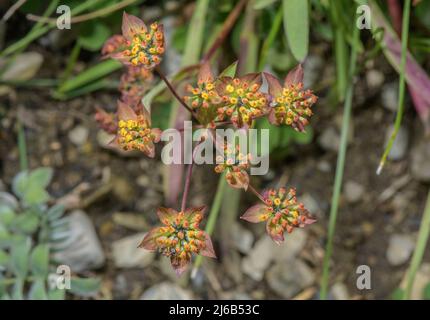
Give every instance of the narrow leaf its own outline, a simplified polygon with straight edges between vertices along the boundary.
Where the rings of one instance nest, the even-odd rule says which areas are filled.
[[[309,38],[309,23],[308,0],[283,0],[283,14],[284,28],[288,43],[292,53],[298,61],[303,61],[308,54]]]

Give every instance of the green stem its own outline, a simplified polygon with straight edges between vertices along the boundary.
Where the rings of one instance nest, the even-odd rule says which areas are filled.
[[[70,55],[65,69],[62,75],[60,77],[62,85],[63,84],[69,79],[76,64],[77,60],[78,60],[81,49],[81,45],[79,40],[77,40],[74,46]]]
[[[224,192],[226,184],[225,177],[225,172],[219,178],[219,180],[214,200],[209,214],[208,221],[206,226],[205,231],[209,236],[213,233],[221,206]],[[202,262],[203,257],[200,255],[196,257],[191,275],[192,278],[194,278]]]
[[[21,171],[24,171],[28,169],[28,162],[27,149],[26,144],[24,127],[20,119],[17,120],[18,130],[18,145],[19,155],[20,167]]]
[[[423,216],[420,226],[417,243],[411,262],[407,277],[407,281],[406,288],[403,299],[410,299],[413,285],[417,271],[422,261],[426,246],[429,237],[430,231],[430,191],[429,191],[427,199],[426,205]]]
[[[401,125],[402,120],[404,112],[405,83],[405,71],[407,51],[408,37],[409,24],[410,12],[411,0],[405,0],[404,4],[403,13],[402,25],[401,44],[401,53],[399,85],[399,92],[398,109],[394,125],[394,129],[392,133],[386,148],[385,149],[376,172],[379,176],[384,166],[389,153],[390,152],[396,138]]]
[[[336,82],[338,101],[344,101],[347,84],[347,76],[348,78],[347,69],[347,46],[345,33],[344,28],[340,20],[342,8],[338,8],[339,4],[338,0],[330,0],[330,10],[331,24],[335,31],[335,41],[334,39],[335,47],[336,73],[337,84]]]
[[[332,253],[334,236],[340,195],[346,155],[349,126],[351,115],[353,92],[353,77],[355,73],[357,56],[357,50],[359,39],[359,29],[354,27],[353,41],[350,60],[349,81],[345,97],[341,136],[335,176],[335,181],[331,204],[328,232],[328,237],[323,264],[323,272],[321,282],[321,286],[320,299],[327,299],[329,276],[329,266]]]
[[[261,71],[263,70],[266,63],[267,59],[268,52],[273,43],[282,23],[283,14],[283,10],[281,5],[277,12],[275,17],[268,35],[263,44],[260,55],[260,59],[259,63],[258,70]]]

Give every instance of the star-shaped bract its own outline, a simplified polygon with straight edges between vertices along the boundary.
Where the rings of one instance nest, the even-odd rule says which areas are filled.
[[[174,209],[162,207],[158,209],[157,214],[163,226],[157,227],[148,232],[140,244],[139,247],[152,251],[157,251],[170,258],[172,266],[178,275],[182,274],[186,269],[190,262],[193,254],[199,254],[207,257],[216,258],[211,240],[208,234],[199,229],[199,225],[203,218],[205,207],[192,208],[186,209],[182,212],[178,212]]]

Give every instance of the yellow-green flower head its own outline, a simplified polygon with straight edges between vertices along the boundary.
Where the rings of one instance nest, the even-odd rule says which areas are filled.
[[[296,190],[292,188],[288,190],[284,188],[280,188],[279,190],[270,189],[262,194],[266,204],[258,204],[248,209],[240,218],[253,223],[256,223],[266,221],[266,231],[275,242],[279,244],[284,241],[284,235],[285,231],[291,233],[295,228],[314,223],[316,220],[309,217],[309,212],[305,208],[303,204],[298,202],[296,196]]]
[[[164,35],[163,26],[155,22],[151,24],[149,29],[142,20],[134,16],[128,14],[124,12],[122,26],[122,35],[125,40],[125,45],[121,47],[120,51],[112,53],[109,56],[118,60],[127,65],[142,66],[148,69],[152,69],[161,62],[161,59],[165,49],[164,46]]]
[[[275,125],[282,125],[282,124],[291,126],[298,131],[304,131],[306,125],[309,123],[308,118],[313,114],[311,109],[313,104],[318,100],[311,90],[303,90],[303,71],[301,65],[300,65],[288,73],[283,86],[279,83],[278,79],[269,73],[264,73],[269,85],[269,92],[271,96],[271,100],[268,118],[269,118],[269,122]]]
[[[263,116],[266,112],[267,106],[267,96],[259,91],[261,86],[262,80],[261,74],[257,73],[252,73],[240,78],[222,77],[217,88],[222,100],[222,104],[217,110],[219,120],[230,119],[235,126],[240,128],[246,126],[250,126],[253,119]]]
[[[173,267],[178,275],[184,272],[191,260],[193,254],[200,254],[204,256],[216,258],[213,248],[212,243],[208,234],[199,229],[199,225],[203,218],[205,207],[191,208],[178,212],[174,209],[162,207],[158,209],[157,214],[163,226],[152,229],[144,238],[139,246],[148,250],[156,251],[170,258]]]
[[[151,158],[155,156],[155,148],[154,144],[160,140],[161,134],[161,130],[156,128],[151,128],[151,123],[149,115],[145,108],[141,105],[135,108],[139,111],[137,112],[122,101],[118,101],[118,125],[116,138],[114,139],[115,144],[125,151],[139,150]]]

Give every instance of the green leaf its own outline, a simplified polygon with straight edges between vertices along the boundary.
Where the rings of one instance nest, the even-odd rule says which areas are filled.
[[[47,202],[50,198],[50,197],[46,190],[43,189],[38,186],[34,185],[29,187],[24,195],[23,199],[28,205],[32,205],[41,204]]]
[[[0,272],[6,269],[9,263],[10,259],[10,258],[9,254],[2,250],[0,250]]]
[[[309,23],[308,0],[283,0],[283,17],[285,34],[292,53],[298,61],[303,61],[308,53],[309,39]]]
[[[10,233],[3,224],[0,224],[0,248],[8,247],[10,243],[12,236]]]
[[[423,292],[423,298],[427,300],[430,300],[430,283],[428,283],[424,289]]]
[[[392,294],[391,295],[391,299],[394,300],[402,300],[404,295],[404,290],[400,288],[396,288]]]
[[[15,212],[8,206],[4,205],[0,205],[0,223],[1,223],[5,226],[9,225],[13,220],[15,216]]]
[[[297,144],[301,144],[301,145],[305,144],[309,144],[312,141],[313,137],[313,131],[312,127],[308,126],[305,132],[297,132],[296,130],[292,129],[292,134],[291,132],[292,137]]]
[[[48,299],[51,300],[64,300],[65,298],[65,292],[67,291],[60,289],[52,289],[48,291]]]
[[[82,87],[115,71],[121,68],[122,66],[120,62],[110,59],[111,60],[106,60],[99,63],[86,70],[79,74],[75,77],[68,80],[58,89],[59,93],[65,93],[76,89]]]
[[[185,25],[175,28],[172,39],[172,47],[181,54],[184,51],[185,47],[186,38],[188,30],[186,23]]]
[[[52,179],[53,173],[53,169],[49,167],[42,167],[34,170],[30,172],[30,174],[28,178],[28,184],[31,185],[36,185],[42,188],[46,188],[48,186]]]
[[[110,35],[110,31],[108,27],[104,24],[97,21],[89,21],[82,27],[79,36],[78,40],[81,46],[85,49],[92,51],[96,51],[100,49],[103,45]]]
[[[30,266],[31,268],[32,274],[37,277],[45,278],[48,274],[49,270],[49,248],[47,244],[38,244],[33,250],[31,254]]]
[[[6,206],[14,210],[16,210],[18,207],[18,202],[16,198],[10,193],[6,192],[0,192],[0,201],[1,205]]]
[[[24,282],[23,278],[20,278],[16,279],[14,284],[12,288],[11,297],[14,300],[23,300],[24,298]]]
[[[64,205],[60,204],[56,204],[49,209],[46,214],[49,221],[52,222],[59,219],[64,213],[65,209]]]
[[[71,284],[70,291],[75,294],[77,295],[86,296],[93,295],[97,293],[100,287],[101,281],[99,278],[80,278],[74,277],[72,278],[71,279]]]
[[[15,176],[12,182],[12,189],[15,194],[20,197],[23,195],[28,184],[28,172],[26,171],[22,171]]]
[[[254,9],[258,10],[263,9],[279,1],[280,0],[256,0],[254,3]]]
[[[12,186],[15,193],[16,194],[23,199],[25,203],[29,205],[36,204],[40,204],[46,202],[49,198],[49,194],[45,190],[52,178],[53,173],[52,169],[47,167],[42,167],[34,170],[29,173],[26,171],[21,172],[14,178]]]
[[[236,73],[238,62],[239,61],[236,61],[231,64],[225,69],[220,73],[219,77],[225,77],[223,76],[230,77],[234,77]]]
[[[27,276],[29,268],[29,255],[31,247],[30,239],[26,239],[25,241],[21,241],[13,245],[11,249],[11,266],[15,273],[19,278],[23,279]]]
[[[47,300],[48,297],[46,292],[45,279],[36,279],[31,286],[28,296],[29,300]]]
[[[24,213],[16,216],[12,224],[14,228],[25,233],[30,234],[34,233],[37,229],[39,225],[39,220],[40,222],[39,216],[34,212],[32,211],[28,211]]]

